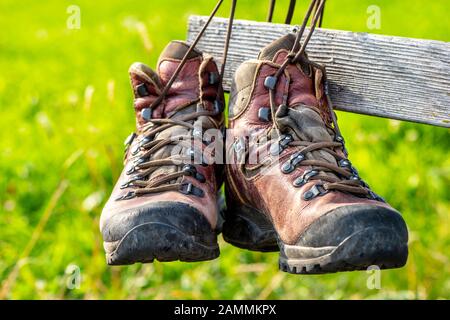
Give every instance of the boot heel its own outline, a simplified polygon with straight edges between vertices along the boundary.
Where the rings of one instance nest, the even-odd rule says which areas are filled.
[[[235,207],[227,208],[225,211],[225,219],[222,232],[225,241],[237,247],[253,251],[270,252],[275,252],[279,251],[276,234],[271,222],[265,218],[264,214],[253,208],[246,206],[237,206]]]

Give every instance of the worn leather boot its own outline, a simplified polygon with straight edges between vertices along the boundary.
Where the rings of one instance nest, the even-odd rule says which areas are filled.
[[[280,251],[279,265],[281,270],[292,273],[323,273],[363,269],[376,264],[381,268],[395,268],[405,265],[407,258],[407,228],[400,214],[372,191],[359,176],[357,171],[348,159],[343,139],[338,130],[336,119],[324,90],[323,69],[311,63],[305,53],[297,63],[289,63],[279,77],[274,77],[282,64],[294,55],[289,53],[295,41],[295,36],[291,34],[279,39],[262,50],[257,60],[246,61],[237,70],[230,98],[229,125],[232,131],[227,137],[227,148],[228,161],[235,162],[226,166],[226,191],[227,209],[223,231],[224,240],[236,246],[255,251]]]
[[[125,153],[124,168],[101,215],[100,227],[103,237],[108,265],[132,264],[136,262],[169,261],[177,260],[186,261],[197,261],[213,259],[219,256],[217,240],[218,214],[217,197],[218,189],[222,183],[222,168],[212,162],[212,153],[206,152],[207,146],[203,133],[209,129],[220,130],[223,126],[223,95],[217,66],[211,57],[204,56],[195,49],[188,55],[189,46],[183,42],[173,41],[165,49],[158,60],[157,73],[142,63],[134,63],[129,70],[135,98],[134,105],[137,126],[136,131],[125,140]],[[153,107],[149,108],[161,95],[164,87],[172,76],[186,54],[187,59],[164,98]]]

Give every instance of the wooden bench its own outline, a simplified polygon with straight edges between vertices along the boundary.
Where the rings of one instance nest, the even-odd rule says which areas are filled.
[[[415,39],[317,28],[307,48],[307,52],[312,60],[325,65],[329,76],[330,94],[336,109],[356,113],[428,124],[450,128],[450,43],[439,41]],[[225,90],[229,90],[232,78],[236,69],[244,60],[256,58],[260,49],[279,37],[293,31],[293,26],[288,25],[239,20],[235,20],[232,35],[224,80]],[[223,18],[214,18],[203,37],[198,44],[197,48],[221,61],[224,41],[228,20]],[[188,24],[188,41],[192,41],[208,18],[203,16],[190,16]]]

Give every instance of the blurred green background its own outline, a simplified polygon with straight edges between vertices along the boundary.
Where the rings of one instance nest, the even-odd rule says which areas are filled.
[[[122,167],[122,141],[134,128],[131,90],[128,81],[127,68],[133,61],[142,61],[154,66],[160,51],[171,39],[185,39],[187,18],[191,14],[209,15],[215,1],[148,1],[101,0],[93,1],[25,1],[1,0],[0,5],[0,165],[0,298],[25,299],[174,299],[181,298],[266,299],[349,299],[372,298],[429,299],[450,298],[450,180],[450,135],[447,129],[339,112],[340,124],[347,141],[351,159],[371,186],[404,214],[410,230],[410,257],[405,268],[381,272],[381,290],[367,288],[367,272],[357,272],[315,276],[297,276],[278,272],[277,253],[264,254],[240,250],[220,240],[221,256],[216,261],[197,263],[159,263],[110,268],[106,266],[98,224],[100,212]],[[329,28],[450,41],[449,1],[353,0],[330,0],[325,11],[324,27]],[[239,0],[237,18],[264,21],[268,1]],[[81,8],[81,29],[71,31],[66,27],[67,7],[74,4]],[[366,26],[368,6],[374,4],[381,7],[381,29],[369,31]],[[288,0],[278,0],[275,21],[283,21]],[[295,16],[298,24],[308,1],[299,1]],[[227,0],[217,16],[227,16],[230,4]]]

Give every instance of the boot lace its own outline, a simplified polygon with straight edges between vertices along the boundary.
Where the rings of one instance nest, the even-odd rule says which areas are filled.
[[[365,197],[380,201],[384,201],[380,196],[376,195],[364,181],[360,178],[357,170],[348,159],[344,139],[341,134],[329,95],[327,76],[325,67],[308,59],[304,53],[307,45],[318,23],[320,24],[322,19],[325,0],[313,0],[310,5],[300,28],[297,32],[293,47],[275,74],[266,78],[264,84],[269,91],[271,115],[274,115],[272,128],[278,137],[278,141],[271,146],[272,155],[280,154],[286,147],[294,147],[300,149],[291,155],[288,161],[284,162],[281,167],[282,173],[289,174],[294,172],[297,166],[312,166],[311,170],[305,171],[302,176],[295,178],[294,187],[300,187],[312,180],[322,180],[303,194],[304,200],[310,200],[334,190],[350,193],[360,197]],[[322,72],[323,77],[324,93],[332,126],[328,126],[334,141],[328,142],[315,142],[303,141],[294,136],[282,131],[280,121],[283,117],[287,117],[288,105],[275,106],[275,89],[279,78],[284,72],[288,65],[301,62],[318,69]],[[335,158],[338,165],[322,160],[308,159],[307,155],[314,151],[326,151]],[[307,24],[313,11],[314,13],[309,31],[301,45],[301,40]],[[309,108],[319,111],[316,107],[305,106]]]
[[[133,189],[115,200],[125,200],[148,194],[170,191],[175,191],[200,197],[204,195],[202,190],[191,183],[183,183],[183,176],[192,176],[199,182],[205,182],[205,177],[197,171],[196,167],[191,163],[198,154],[202,155],[202,151],[191,142],[199,135],[193,123],[201,116],[216,116],[222,112],[222,107],[215,103],[214,111],[202,110],[175,118],[176,112],[171,118],[161,119],[149,119],[142,129],[140,134],[132,133],[125,141],[126,148],[125,152],[131,156],[127,163],[128,169],[126,173],[128,179],[121,185],[122,189],[131,188]],[[219,0],[202,28],[188,49],[180,63],[157,98],[148,108],[149,113],[162,102],[194,49],[222,4],[224,0]],[[237,0],[232,0],[227,32],[224,46],[223,59],[218,81],[217,102],[223,93],[221,85],[225,68]],[[183,155],[172,155],[168,157],[161,157],[155,156],[151,158],[156,152],[170,145],[175,145],[186,148],[187,152]],[[189,133],[166,138],[158,139],[157,134],[175,126],[179,126],[187,129]],[[176,171],[154,179],[149,178],[160,166],[176,166]],[[128,150],[136,137],[138,139],[133,150]],[[208,165],[203,161],[201,165]]]

